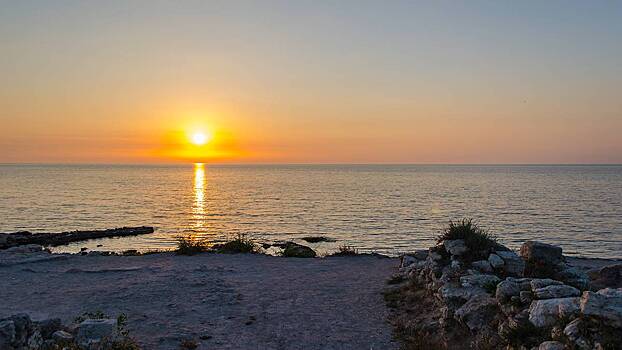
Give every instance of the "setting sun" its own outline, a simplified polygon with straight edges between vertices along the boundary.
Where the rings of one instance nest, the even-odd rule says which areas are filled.
[[[199,146],[204,145],[210,141],[211,137],[212,136],[208,134],[203,132],[196,132],[192,134],[191,138],[191,142],[195,145]]]

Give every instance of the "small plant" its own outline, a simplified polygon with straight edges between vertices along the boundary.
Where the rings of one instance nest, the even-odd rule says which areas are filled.
[[[496,237],[487,231],[482,229],[471,219],[466,219],[466,218],[456,222],[450,221],[448,226],[437,238],[437,244],[447,240],[454,240],[461,239],[465,241],[465,245],[473,252],[482,251],[487,251],[496,248],[498,245],[496,241]]]
[[[244,234],[238,234],[235,239],[225,243],[221,244],[214,245],[213,250],[219,253],[233,254],[240,253],[254,253],[258,250],[253,240],[249,238]]]
[[[181,255],[192,255],[208,251],[210,246],[209,241],[205,238],[198,238],[190,236],[181,236],[177,238],[177,247],[176,254]]]
[[[352,246],[347,245],[343,245],[338,248],[338,252],[332,254],[332,256],[354,256],[359,254],[357,249]]]

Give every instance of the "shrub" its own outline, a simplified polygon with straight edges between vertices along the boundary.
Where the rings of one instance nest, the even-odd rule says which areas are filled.
[[[213,250],[219,253],[233,254],[240,253],[253,253],[257,252],[257,248],[253,240],[249,238],[244,234],[238,234],[235,239],[225,243],[221,244],[214,245]]]
[[[465,245],[473,252],[479,251],[490,250],[497,247],[496,237],[487,231],[482,229],[471,219],[466,219],[466,218],[456,222],[450,221],[448,226],[437,238],[437,243],[441,243],[446,240],[454,240],[461,239],[465,241]]]
[[[177,238],[177,247],[176,254],[181,255],[192,255],[208,251],[210,246],[208,239],[204,238],[197,238],[190,236],[181,236]]]

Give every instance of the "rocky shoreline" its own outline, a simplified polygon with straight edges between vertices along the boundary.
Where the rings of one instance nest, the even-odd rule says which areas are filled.
[[[394,280],[404,282],[386,293],[389,305],[393,307],[391,319],[397,335],[406,345],[447,349],[530,349],[549,350],[572,349],[622,349],[622,262],[602,261],[591,265],[587,259],[566,259],[560,247],[533,241],[524,242],[518,254],[495,242],[488,244],[470,244],[468,239],[439,239],[438,244],[429,249],[402,256],[400,271]],[[571,262],[580,262],[574,267]],[[598,267],[589,270],[590,265]]]

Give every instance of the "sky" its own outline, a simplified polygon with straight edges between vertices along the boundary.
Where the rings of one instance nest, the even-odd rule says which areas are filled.
[[[622,1],[132,1],[0,1],[0,163],[177,163],[181,162],[256,163],[622,163]],[[203,145],[191,144],[197,132],[210,141]]]

